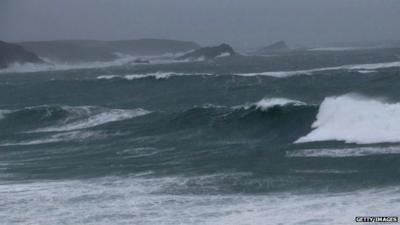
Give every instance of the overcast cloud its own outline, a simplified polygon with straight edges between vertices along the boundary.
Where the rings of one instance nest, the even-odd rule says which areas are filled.
[[[262,46],[274,41],[283,39],[293,45],[312,45],[336,42],[365,41],[400,40],[400,0],[394,0],[0,0],[0,39],[10,41],[44,40],[61,39],[98,39],[103,40],[132,39],[148,37],[187,40],[192,40],[204,45],[225,42],[232,44],[238,47],[249,47]]]

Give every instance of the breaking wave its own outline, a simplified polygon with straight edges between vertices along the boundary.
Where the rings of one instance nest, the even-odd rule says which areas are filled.
[[[256,102],[233,106],[225,106],[208,104],[175,111],[160,111],[152,113],[142,109],[113,109],[91,106],[40,106],[8,111],[0,122],[1,147],[6,150],[12,159],[16,156],[7,146],[20,149],[27,157],[40,158],[44,168],[59,168],[50,171],[58,176],[79,176],[81,172],[79,165],[91,165],[83,168],[90,177],[110,173],[136,173],[150,171],[157,173],[206,173],[210,171],[268,171],[273,174],[287,171],[282,160],[299,160],[299,164],[294,164],[290,171],[338,170],[334,164],[330,164],[325,168],[317,168],[305,161],[314,159],[335,160],[368,156],[393,155],[400,155],[400,148],[396,146],[349,146],[343,143],[336,143],[332,146],[319,143],[307,144],[303,142],[324,141],[342,141],[350,143],[365,144],[388,142],[399,142],[400,131],[398,127],[400,115],[400,104],[385,102],[355,95],[344,95],[325,99],[320,106],[296,100],[284,98],[264,98]],[[50,157],[62,157],[64,161],[80,159],[61,168],[58,161],[53,161]],[[342,170],[363,170],[363,164],[355,164]],[[13,168],[29,168],[37,164],[15,164]],[[27,171],[28,175],[46,177],[47,173]],[[85,144],[85,151],[74,151],[81,142]],[[57,149],[63,147],[65,154],[46,157],[50,154],[59,154]],[[273,183],[281,188],[287,184]],[[150,114],[138,120],[132,118]],[[116,121],[124,122],[101,126]],[[31,149],[37,149],[36,153],[31,155]],[[293,145],[294,142],[303,144]]]
[[[49,106],[45,105],[43,106],[29,107],[18,110],[7,110],[2,114],[4,123],[10,122],[15,129],[21,126],[26,129],[28,127],[40,127],[28,132],[56,132],[78,130],[97,126],[112,122],[124,120],[148,114],[151,112],[140,108],[134,109],[110,109],[101,107],[89,106]]]
[[[315,129],[305,136],[298,139],[295,143],[335,140],[349,143],[366,144],[392,142],[400,142],[400,103],[391,103],[373,99],[366,98],[358,95],[352,95],[350,94],[337,97],[327,97],[320,106],[316,120],[311,127]]]
[[[292,129],[299,129],[299,135],[293,141],[297,143],[328,141],[341,141],[347,143],[363,144],[392,143],[400,142],[400,103],[391,103],[354,94],[341,95],[343,96],[328,97],[319,105],[313,105],[297,100],[282,98],[264,98],[257,102],[230,107],[208,104],[200,107],[196,106],[181,112],[162,113],[158,115],[167,119],[171,116],[177,121],[181,120],[195,127],[197,122],[199,126],[210,121],[220,121],[221,128],[228,129],[232,122],[247,122],[246,127],[257,126],[264,124],[269,132],[288,133],[286,125],[296,122]],[[38,106],[15,110],[2,110],[0,116],[2,125],[23,132],[35,133],[75,131],[99,126],[108,123],[130,119],[148,114],[151,112],[140,108],[132,109],[113,109],[91,106]],[[276,128],[267,128],[269,124],[277,124]],[[168,129],[174,130],[173,126]],[[300,118],[308,118],[303,120]]]
[[[283,98],[265,98],[255,103],[246,105],[245,106],[246,109],[253,107],[254,107],[261,110],[267,110],[273,107],[280,106],[301,106],[308,105],[305,103],[300,101]]]
[[[144,115],[150,112],[142,109],[127,110],[117,109],[112,109],[107,111],[103,112],[96,113],[86,118],[71,122],[61,126],[56,126],[38,129],[34,131],[39,132],[51,132],[68,131],[88,128],[93,127],[112,122],[124,120]]]

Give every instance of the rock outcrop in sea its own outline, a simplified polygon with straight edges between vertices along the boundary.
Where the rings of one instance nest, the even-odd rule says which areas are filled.
[[[193,42],[162,39],[139,39],[135,40],[104,41],[92,40],[65,40],[45,41],[25,42],[17,43],[26,49],[33,52],[39,56],[45,58],[47,58],[55,62],[69,63],[86,62],[93,62],[110,61],[118,59],[120,55],[143,56],[157,56],[167,54],[175,54],[194,50],[200,48],[200,46]]]
[[[40,59],[37,55],[31,52],[26,50],[22,47],[16,44],[9,43],[2,41],[0,41],[0,69],[1,69],[5,68],[14,63],[44,63],[44,61]]]

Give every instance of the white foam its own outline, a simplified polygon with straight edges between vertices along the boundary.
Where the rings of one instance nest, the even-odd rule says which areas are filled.
[[[294,106],[306,105],[306,103],[300,101],[283,98],[263,98],[263,99],[255,103],[249,103],[244,105],[238,106],[233,107],[236,108],[240,108],[249,109],[252,107],[256,107],[256,108],[261,110],[265,110],[265,111],[273,107],[277,106],[296,105]]]
[[[49,138],[41,139],[29,141],[15,142],[8,142],[0,144],[1,147],[14,146],[20,146],[37,145],[50,143],[59,142],[60,140],[54,137]]]
[[[195,105],[194,108],[209,109],[217,109],[228,108],[227,106],[214,104],[206,103],[208,104],[199,105]],[[232,107],[235,108],[237,107]]]
[[[157,73],[141,74],[122,75],[106,75],[98,76],[97,79],[117,79],[115,78],[122,79],[131,80],[147,78],[152,77],[156,79],[167,79],[172,76],[181,76],[185,75],[185,74],[169,72],[155,72]]]
[[[229,206],[223,210],[218,210],[227,213],[221,216],[215,221],[210,221],[206,224],[237,224],[238,221],[245,221],[240,224],[279,224],[298,225],[302,224],[319,225],[344,225],[353,224],[355,216],[366,215],[396,215],[396,209],[391,207],[398,207],[399,203],[396,201],[399,197],[398,188],[389,188],[385,189],[372,189],[365,191],[357,191],[346,193],[331,194],[327,193],[323,194],[303,195],[279,194],[275,196],[260,196],[259,200],[255,200],[251,197],[243,198],[235,205]],[[392,205],[392,200],[395,205],[397,206]]]
[[[352,65],[347,65],[332,67],[318,68],[306,70],[284,71],[258,72],[260,73],[245,73],[237,74],[235,75],[242,76],[268,76],[272,77],[283,78],[298,75],[311,75],[317,72],[321,72],[335,70],[355,70],[362,71],[359,73],[366,73],[366,71],[371,70],[382,69],[387,68],[400,67],[400,62],[389,62],[385,63],[364,64]],[[374,72],[376,71],[372,71],[370,72]]]
[[[100,75],[102,76],[98,76],[97,79],[107,79],[105,80],[109,79],[120,78],[120,76],[114,75]]]
[[[371,70],[387,68],[400,67],[400,62],[387,62],[385,63],[366,64],[362,64],[358,65],[346,66],[347,69],[354,70]]]
[[[140,79],[148,77],[154,77],[156,79],[167,79],[171,76],[180,76],[185,75],[181,73],[165,72],[156,72],[156,73],[141,75],[142,74],[124,75],[125,79],[129,80]]]
[[[306,103],[300,101],[283,98],[264,98],[255,104],[258,109],[266,110],[272,107],[277,106],[295,105],[296,106],[302,105],[306,105]]]
[[[367,144],[373,143],[400,142],[400,103],[388,103],[386,102],[350,94],[337,97],[329,97],[324,100],[320,106],[316,120],[311,127],[315,129],[305,136],[298,139],[295,143],[335,140],[348,143]]]
[[[286,154],[287,157],[325,157],[332,158],[355,157],[360,157],[374,155],[396,154],[400,154],[400,146],[393,146],[391,147],[358,147],[354,148],[332,149],[325,148],[319,149],[307,149],[295,151],[287,151]]]
[[[167,79],[171,77],[172,76],[203,76],[212,75],[214,74],[202,73],[187,73],[167,72],[156,72],[154,73],[141,74],[121,75],[102,75],[97,77],[97,79],[117,79],[115,78],[122,79],[131,80],[147,78],[152,77],[158,80],[161,79]]]
[[[340,193],[300,194],[283,193],[257,194],[216,195],[204,194],[193,195],[183,194],[164,194],[157,191],[173,187],[183,182],[191,183],[186,179],[177,177],[146,179],[138,177],[126,178],[102,178],[78,180],[45,181],[5,184],[0,185],[0,197],[3,207],[0,211],[0,216],[2,223],[11,225],[18,224],[36,224],[40,225],[57,224],[96,224],[100,225],[111,224],[141,224],[145,225],[156,224],[174,225],[179,224],[214,224],[218,225],[239,224],[247,225],[258,224],[280,224],[295,225],[304,224],[327,225],[335,224],[340,225],[353,224],[355,216],[390,215],[397,215],[400,204],[400,187],[373,188],[364,190]]]
[[[312,75],[313,73],[320,72],[335,70],[343,70],[341,69],[350,70],[354,70],[360,73],[364,74],[376,72],[375,70],[378,69],[397,67],[400,67],[400,62],[389,62],[385,63],[365,64],[352,65],[348,65],[332,67],[317,68],[313,69],[306,70],[284,71],[277,71],[254,73],[248,73],[234,74],[240,76],[267,76],[281,78],[293,76],[298,75]],[[151,77],[158,79],[166,79],[172,76],[198,75],[216,75],[209,73],[187,73],[165,72],[158,72],[154,73],[143,74],[123,75],[104,75],[96,77],[99,79],[109,79],[118,78],[130,80]]]
[[[281,78],[288,77],[296,75],[311,75],[316,70],[298,70],[294,71],[276,71],[266,72],[252,73],[248,73],[236,74],[239,76],[251,77],[252,76],[268,76],[272,77]]]
[[[364,74],[373,73],[378,72],[374,70],[359,70],[356,72]]]
[[[97,126],[112,122],[124,120],[148,114],[151,112],[141,109],[126,110],[120,109],[111,109],[104,112],[97,113],[86,118],[59,126],[54,126],[35,130],[34,132],[53,132],[68,131],[88,128]]]
[[[17,142],[8,142],[0,144],[1,147],[12,146],[24,146],[37,145],[53,143],[62,142],[81,141],[89,139],[97,139],[101,138],[105,136],[99,132],[87,132],[77,131],[73,131],[71,132],[62,133],[51,135],[50,137],[42,138],[34,140]]]

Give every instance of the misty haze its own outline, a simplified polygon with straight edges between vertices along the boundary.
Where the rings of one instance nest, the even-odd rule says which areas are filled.
[[[245,225],[276,224],[311,225],[397,223],[400,207],[400,1],[396,0],[201,0],[0,0],[0,224],[147,224],[241,224]]]

